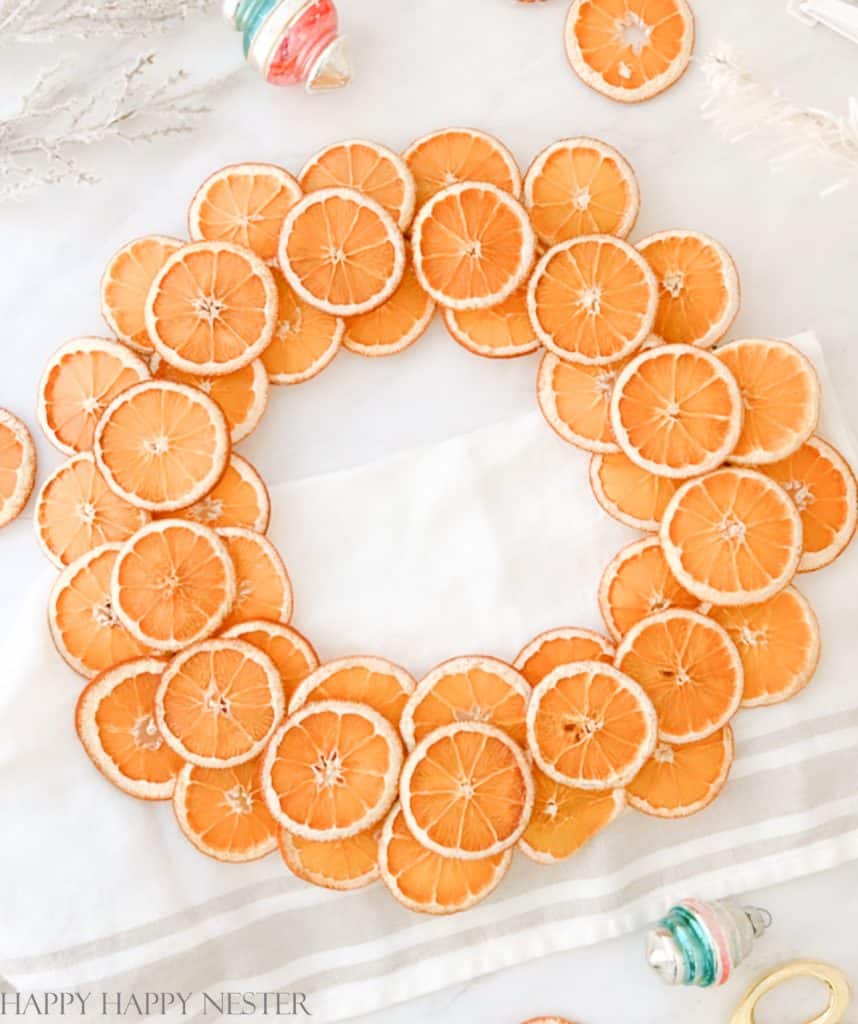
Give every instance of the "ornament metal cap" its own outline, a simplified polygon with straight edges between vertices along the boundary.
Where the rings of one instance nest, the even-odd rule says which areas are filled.
[[[347,39],[343,37],[337,37],[321,53],[309,71],[306,84],[307,92],[315,92],[328,91],[340,88],[349,84],[352,78],[352,70]]]

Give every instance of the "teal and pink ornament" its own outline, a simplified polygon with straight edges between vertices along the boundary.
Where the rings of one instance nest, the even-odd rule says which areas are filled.
[[[678,903],[647,935],[647,958],[650,965],[664,982],[670,985],[709,987],[724,984],[739,964],[746,959],[756,939],[762,935],[771,924],[771,915],[761,908],[739,906],[728,901],[708,902],[689,899]]]
[[[345,39],[339,35],[338,14],[333,0],[224,0],[223,11],[226,20],[242,34],[245,59],[270,83],[277,85],[291,85],[303,82],[309,92],[315,92],[341,88],[351,80],[351,72]]]

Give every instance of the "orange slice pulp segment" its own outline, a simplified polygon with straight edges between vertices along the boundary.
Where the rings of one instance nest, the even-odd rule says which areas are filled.
[[[344,321],[299,299],[289,286],[280,270],[273,269],[279,297],[279,311],[273,339],[261,356],[271,383],[287,385],[301,383],[317,375],[333,360],[340,348],[345,328]]]
[[[540,408],[549,424],[561,438],[583,449],[595,452],[615,452],[619,450],[610,422],[610,400],[618,374],[626,364],[626,359],[605,366],[566,362],[551,352],[546,352],[541,361],[537,383],[537,396]]]
[[[396,354],[411,346],[423,336],[435,314],[435,303],[421,286],[414,271],[413,265],[409,259],[400,284],[384,303],[373,310],[350,318],[346,322],[342,345],[351,352],[366,356],[382,356]]]
[[[31,436],[24,423],[5,409],[0,409],[0,528],[11,522],[23,511],[34,486],[36,469],[36,450]]]
[[[403,156],[414,177],[416,187],[417,207],[421,207],[439,191],[454,184],[468,181],[487,182],[517,197],[521,189],[521,175],[513,156],[499,140],[485,133],[471,129],[445,129],[420,138],[410,145]]]
[[[670,478],[654,475],[633,462],[622,452],[595,454],[591,457],[589,478],[592,490],[600,506],[612,517],[633,528],[648,532],[658,531],[664,514],[671,499],[680,485],[679,481]]]
[[[292,696],[299,685],[319,667],[319,658],[309,641],[295,630],[282,624],[260,619],[243,622],[233,626],[222,634],[226,638],[239,639],[251,644],[271,659],[279,673],[287,707]]]
[[[293,714],[307,703],[325,700],[335,700],[366,704],[387,719],[394,728],[398,729],[403,710],[409,697],[416,687],[416,682],[408,672],[393,663],[381,658],[362,656],[342,658],[326,663],[302,681],[292,695],[289,705],[289,713]]]
[[[535,803],[530,823],[519,843],[519,849],[530,859],[545,865],[562,861],[578,851],[617,817],[625,807],[624,790],[586,791],[565,786],[538,770],[534,772],[535,788]]]
[[[264,534],[268,527],[270,516],[270,500],[267,489],[258,471],[245,459],[233,452],[222,476],[209,493],[189,507],[164,515],[200,523],[214,529],[242,527]]]
[[[535,686],[552,671],[560,666],[579,661],[602,661],[613,664],[615,652],[614,644],[605,637],[593,631],[576,627],[567,627],[544,632],[536,637],[520,651],[513,663],[515,667],[531,685]]]
[[[444,309],[443,314],[446,328],[453,339],[473,354],[491,358],[513,358],[530,354],[541,346],[531,324],[527,309],[526,286],[521,286],[503,301],[486,309],[466,310]]]
[[[224,625],[225,629],[247,621],[262,619],[287,624],[291,617],[293,605],[292,589],[288,574],[278,551],[267,538],[252,530],[240,527],[231,527],[218,531],[235,568],[236,580],[236,597]]]
[[[291,871],[302,880],[321,887],[341,891],[349,891],[367,886],[378,880],[380,876],[378,860],[379,830],[377,826],[349,837],[332,841],[321,841],[302,838],[283,829],[279,829],[279,848],[284,861]]]

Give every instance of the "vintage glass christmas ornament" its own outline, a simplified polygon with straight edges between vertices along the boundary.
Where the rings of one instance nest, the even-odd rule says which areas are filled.
[[[762,935],[771,924],[771,915],[761,908],[743,907],[727,901],[709,902],[687,899],[676,905],[647,935],[647,958],[650,965],[664,982],[670,985],[709,987],[724,984],[738,965],[747,958],[756,939]]]
[[[224,17],[234,28],[242,33],[245,58],[270,84],[291,85],[303,82],[309,92],[325,91],[342,87],[351,80],[351,71],[345,39],[338,33],[338,12],[333,0],[223,0]]]

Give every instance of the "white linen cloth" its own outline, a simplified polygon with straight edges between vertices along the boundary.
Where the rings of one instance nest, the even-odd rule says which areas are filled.
[[[810,25],[822,24],[850,40],[858,44],[858,4],[853,0],[790,0],[789,9],[796,17]]]
[[[629,811],[577,856],[557,867],[540,867],[519,856],[499,889],[483,905],[461,916],[431,919],[405,912],[380,884],[347,896],[319,890],[293,879],[276,855],[254,865],[222,865],[201,856],[183,839],[168,805],[138,803],[112,788],[91,766],[74,734],[73,708],[81,683],[52,650],[45,618],[49,571],[27,587],[0,691],[0,803],[3,809],[4,905],[0,914],[0,989],[109,991],[305,991],[316,1021],[336,1021],[539,956],[593,942],[642,926],[682,895],[722,896],[822,870],[858,856],[858,689],[854,683],[857,546],[831,567],[797,580],[822,621],[823,653],[817,677],[806,691],[784,706],[740,712],[735,722],[738,758],[724,795],[704,813],[682,822],[659,822]],[[295,625],[313,639],[323,658],[374,652],[404,664],[418,677],[447,656],[484,651],[510,660],[534,634],[551,627],[572,624],[601,629],[595,591],[602,568],[633,533],[603,514],[588,490],[587,455],[561,442],[536,412],[487,429],[347,471],[276,486],[271,536],[283,552],[296,590]],[[812,334],[796,339],[820,369],[825,395],[821,432],[855,462],[855,450],[828,386],[820,350]]]

